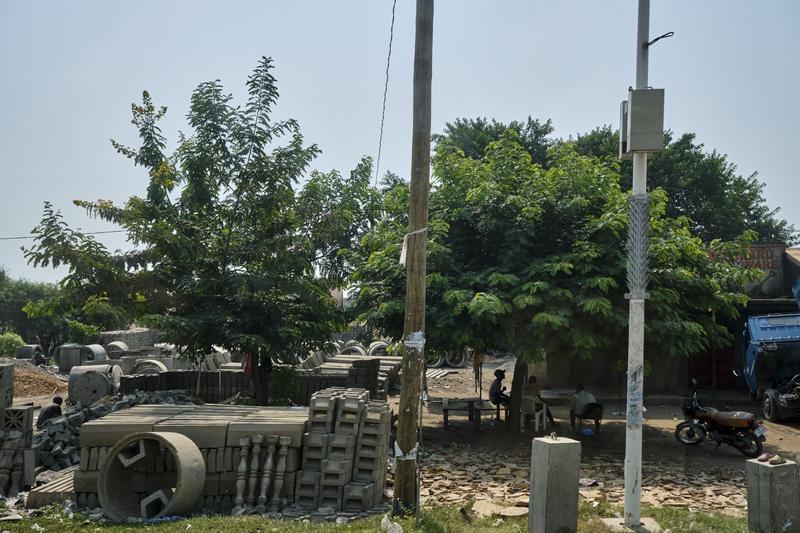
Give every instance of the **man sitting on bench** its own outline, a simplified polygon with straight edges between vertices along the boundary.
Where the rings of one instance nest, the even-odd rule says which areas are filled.
[[[489,399],[492,404],[499,406],[508,407],[510,403],[510,397],[505,393],[506,387],[502,385],[502,381],[505,377],[505,373],[501,368],[494,371],[495,379],[492,383],[489,390]]]
[[[586,390],[583,384],[578,384],[570,406],[570,422],[573,430],[577,431],[576,426],[576,419],[590,419],[595,421],[595,433],[598,433],[600,428],[600,421],[603,415],[603,406],[597,402],[594,396]]]

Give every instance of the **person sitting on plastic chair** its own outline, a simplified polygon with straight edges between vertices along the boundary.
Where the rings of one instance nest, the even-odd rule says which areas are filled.
[[[585,389],[584,384],[578,384],[570,406],[570,422],[573,429],[578,433],[582,428],[582,419],[592,419],[595,423],[595,434],[600,432],[600,421],[603,416],[603,406],[597,402],[595,397]],[[576,418],[581,421],[576,429]]]
[[[542,399],[538,382],[537,377],[532,375],[528,377],[528,381],[523,389],[522,398],[522,402],[523,420],[527,423],[530,417],[536,419],[537,416],[542,416],[543,426],[545,416],[550,426],[555,426],[555,421],[547,403]]]

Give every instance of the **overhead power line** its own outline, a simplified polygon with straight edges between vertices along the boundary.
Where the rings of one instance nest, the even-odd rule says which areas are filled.
[[[383,97],[381,120],[378,151],[376,160],[375,183],[377,185],[379,177],[379,172],[381,156],[386,107],[389,79],[390,62],[391,58],[393,37],[393,30],[395,19],[396,0],[393,0],[392,11],[392,17],[390,27],[389,43],[385,75],[385,83]]]
[[[105,231],[81,232],[85,235],[112,234],[115,233],[123,233],[128,230],[107,230]],[[29,235],[27,236],[20,236],[4,237],[0,237],[0,241],[13,240],[28,240],[37,238],[33,235]]]

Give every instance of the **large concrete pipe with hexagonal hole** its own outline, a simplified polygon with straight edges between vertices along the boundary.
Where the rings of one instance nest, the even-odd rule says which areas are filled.
[[[206,475],[206,465],[200,450],[191,439],[181,434],[168,432],[142,432],[129,435],[121,440],[111,449],[99,475],[98,486],[100,503],[106,515],[113,521],[121,522],[131,518],[153,519],[160,516],[189,514],[194,510],[203,491]],[[176,472],[149,472],[149,467],[162,457],[163,451],[172,455]],[[137,479],[144,475],[143,468],[147,470],[147,494],[141,499],[134,491]]]
[[[70,369],[69,382],[69,400],[73,403],[80,403],[83,407],[88,407],[98,400],[113,393],[119,388],[122,371],[118,365],[106,364],[74,366]]]

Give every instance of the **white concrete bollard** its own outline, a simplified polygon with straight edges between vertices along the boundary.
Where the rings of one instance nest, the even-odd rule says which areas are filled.
[[[580,441],[564,438],[543,437],[533,439],[531,455],[531,475],[528,522],[528,531],[534,533],[568,533],[577,531],[578,513],[578,492],[581,446]]]
[[[747,499],[748,503],[748,528],[759,533],[776,532],[796,533],[800,531],[800,465],[791,461],[778,465],[773,465],[753,459],[746,462]]]

